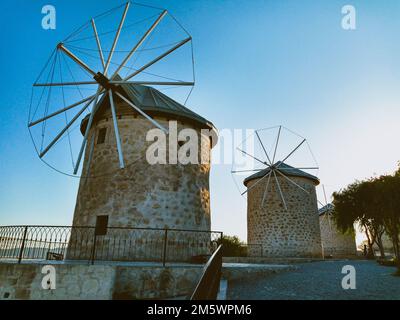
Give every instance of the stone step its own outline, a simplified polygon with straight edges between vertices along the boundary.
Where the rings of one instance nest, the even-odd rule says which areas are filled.
[[[293,265],[285,265],[263,264],[241,263],[223,263],[222,274],[222,279],[229,281],[248,278],[252,278],[257,276],[264,275],[276,274],[278,273],[297,270],[299,268]]]

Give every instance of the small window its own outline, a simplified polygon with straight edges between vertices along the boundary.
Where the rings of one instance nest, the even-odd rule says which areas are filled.
[[[95,235],[99,236],[103,236],[107,234],[108,223],[109,217],[108,215],[100,215],[102,216],[97,216],[96,218]]]
[[[107,128],[101,128],[99,131],[98,135],[97,144],[104,144],[105,142],[106,135],[107,131]]]

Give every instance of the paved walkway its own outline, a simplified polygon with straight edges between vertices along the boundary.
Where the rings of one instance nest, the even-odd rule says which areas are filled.
[[[275,275],[271,275],[249,279],[230,281],[228,287],[228,299],[236,299],[275,300],[279,299],[288,300],[320,300],[369,299],[373,300],[378,299],[389,299],[400,300],[400,277],[394,277],[395,268],[379,266],[375,261],[325,261],[303,264],[299,264],[297,270]],[[345,275],[341,273],[342,269],[346,265],[351,265],[355,267],[356,271],[356,290],[343,290],[341,284],[342,280]]]

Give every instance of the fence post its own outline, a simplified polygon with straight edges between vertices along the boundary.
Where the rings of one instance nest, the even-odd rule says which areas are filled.
[[[164,241],[163,256],[163,267],[167,266],[166,265],[166,259],[167,249],[168,233],[168,229],[165,229],[164,237]]]
[[[22,242],[19,254],[18,263],[19,265],[21,262],[23,257],[23,253],[25,245],[26,239],[28,229],[27,225],[24,229],[24,233]]]
[[[95,232],[93,243],[92,252],[91,260],[91,264],[94,265],[95,258],[96,252],[96,248],[97,236]]]

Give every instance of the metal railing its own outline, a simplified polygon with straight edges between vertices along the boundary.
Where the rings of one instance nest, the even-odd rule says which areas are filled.
[[[209,260],[205,266],[204,270],[199,282],[196,287],[190,299],[191,300],[216,300],[218,295],[220,283],[222,272],[222,267],[223,247],[221,244]]]
[[[0,228],[0,260],[15,260],[19,263],[24,260],[87,260],[92,262],[97,261],[124,261],[128,262],[135,261],[162,262],[164,266],[168,262],[202,262],[207,257],[211,256],[218,246],[218,242],[222,237],[222,232],[175,229],[137,228],[108,227],[104,235],[96,235],[95,227],[47,226],[8,226]]]

